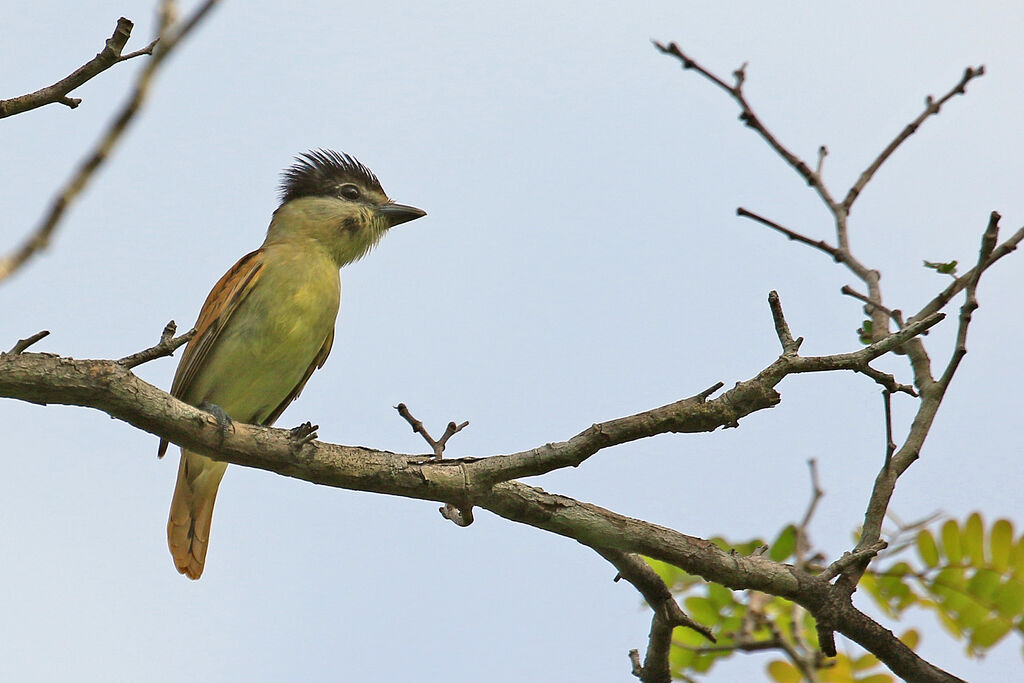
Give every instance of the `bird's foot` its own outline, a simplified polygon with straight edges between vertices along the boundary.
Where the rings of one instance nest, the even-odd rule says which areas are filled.
[[[197,407],[214,416],[218,425],[220,438],[219,442],[219,446],[223,446],[225,438],[229,429],[233,429],[233,420],[220,406],[213,403],[204,401]]]
[[[294,453],[298,454],[306,444],[310,443],[318,437],[317,431],[320,425],[315,425],[308,421],[293,428],[289,432],[289,438],[292,443],[292,448]]]

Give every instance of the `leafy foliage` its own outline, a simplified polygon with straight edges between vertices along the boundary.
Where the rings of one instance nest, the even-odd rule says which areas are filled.
[[[980,657],[1013,632],[1024,637],[1024,535],[1016,539],[1012,522],[1001,518],[987,528],[980,514],[974,513],[961,523],[950,518],[941,523],[929,519],[896,532],[892,548],[878,561],[889,562],[884,568],[867,570],[859,586],[889,617],[898,618],[912,606],[932,612],[954,638],[965,643],[968,656]],[[819,654],[814,620],[803,608],[787,600],[754,591],[735,591],[704,580],[666,563],[647,559],[694,619],[713,630],[719,642],[712,646],[692,629],[676,628],[670,660],[674,677],[685,679],[710,672],[715,664],[739,652],[766,652],[776,656],[767,664],[767,678],[778,683],[794,683],[810,679],[839,683],[889,683],[896,680],[873,655],[858,651],[841,653],[829,660]],[[793,525],[786,526],[769,546],[761,538],[734,545],[721,538],[711,539],[721,548],[744,555],[767,554],[773,561],[799,563],[811,569],[816,558],[800,553],[800,531]],[[913,649],[919,641],[919,633],[910,628],[899,637]]]
[[[980,514],[974,512],[962,524],[950,519],[941,524],[937,534],[926,528],[918,531],[914,545],[918,562],[900,561],[885,569],[866,574],[861,585],[890,616],[898,617],[909,607],[916,606],[933,612],[949,633],[959,640],[965,640],[968,656],[981,656],[1013,631],[1024,636],[1024,535],[1015,541],[1013,525],[1009,520],[999,519],[987,529]]]

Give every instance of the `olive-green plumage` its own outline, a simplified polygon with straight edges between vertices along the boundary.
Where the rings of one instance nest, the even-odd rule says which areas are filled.
[[[204,304],[196,324],[197,334],[184,350],[170,393],[191,405],[215,404],[234,421],[271,425],[299,393],[315,369],[322,367],[331,349],[341,293],[339,268],[364,256],[392,226],[426,215],[422,210],[390,201],[374,175],[354,158],[325,150],[302,155],[285,173],[281,205],[275,212],[262,247],[240,259],[216,284]],[[196,580],[203,572],[215,499],[226,464],[183,449],[167,527],[169,546],[178,571]],[[160,453],[164,453],[167,443],[161,442]]]

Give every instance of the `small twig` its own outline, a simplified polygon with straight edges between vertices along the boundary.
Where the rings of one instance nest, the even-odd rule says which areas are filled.
[[[943,389],[948,386],[960,363],[967,352],[966,343],[967,336],[973,313],[979,306],[976,295],[976,290],[986,263],[990,260],[998,240],[1000,213],[993,211],[990,215],[989,222],[983,234],[977,264],[969,273],[970,277],[965,287],[966,291],[965,298],[960,310],[958,329],[954,351],[938,383]]]
[[[166,356],[171,356],[176,349],[190,341],[196,334],[195,328],[175,338],[176,324],[172,319],[164,328],[157,344],[146,349],[125,357],[117,361],[122,366],[129,369],[158,358]]]
[[[776,290],[772,290],[768,296],[768,300],[772,314],[777,335],[783,350],[783,355],[796,355],[803,341],[802,337],[794,339],[784,316],[779,296]]]
[[[924,111],[910,123],[894,138],[871,164],[862,173],[856,182],[849,190],[842,203],[847,215],[854,202],[879,168],[905,140],[915,133],[922,123],[931,116],[938,114],[943,104],[956,95],[965,93],[967,84],[973,79],[984,75],[985,70],[983,65],[976,68],[967,67],[959,82],[952,89],[939,99],[935,101],[930,95],[926,100],[926,105]]]
[[[474,520],[472,508],[472,505],[458,506],[446,502],[439,510],[440,514],[446,519],[461,527],[467,527],[472,524]]]
[[[896,381],[894,376],[890,374],[882,372],[865,363],[864,365],[855,369],[855,371],[869,377],[884,388],[888,393],[905,393],[913,397],[920,396],[913,386],[900,383]]]
[[[797,241],[820,250],[828,254],[837,262],[841,262],[845,259],[843,253],[835,247],[822,240],[814,240],[744,208],[739,206],[735,211],[738,216],[749,218],[775,230],[785,235],[788,239]]]
[[[869,316],[874,309],[880,310],[890,317],[895,322],[899,328],[904,328],[904,322],[902,312],[898,310],[891,310],[879,302],[855,290],[848,285],[844,285],[840,290],[842,294],[858,299],[866,304],[866,312]]]
[[[68,97],[67,94],[116,64],[143,55],[151,55],[157,41],[152,42],[144,48],[127,54],[121,54],[129,39],[134,25],[128,18],[120,17],[117,22],[114,32],[106,42],[105,47],[90,60],[66,77],[51,85],[29,94],[0,101],[0,118],[11,116],[53,103],[59,103],[75,109],[80,103],[81,99]]]
[[[823,166],[824,161],[828,154],[828,148],[824,145],[820,145],[818,152],[818,161],[816,169],[816,175],[820,177],[822,172]]]
[[[632,675],[637,678],[642,680],[644,672],[638,649],[633,649],[629,650],[628,655],[631,662],[632,670]]]
[[[740,119],[744,124],[753,129],[814,189],[828,206],[833,207],[836,203],[818,175],[800,158],[784,146],[759,119],[748,102],[742,90],[745,79],[745,64],[734,72],[735,85],[731,86],[683,53],[676,43],[672,42],[667,46],[656,41],[652,41],[656,48],[663,53],[674,56],[682,62],[684,69],[693,69],[728,93],[737,103],[741,109]]]
[[[895,452],[897,446],[893,439],[892,426],[891,397],[892,392],[887,389],[882,392],[883,400],[885,424],[886,447],[884,465],[885,470],[889,469],[892,457]]]
[[[806,569],[806,553],[810,548],[809,535],[807,529],[819,503],[825,492],[821,487],[817,469],[816,459],[810,458],[807,462],[809,468],[812,490],[811,500],[800,524],[796,527],[797,535],[796,541],[797,567],[801,569]]]
[[[706,401],[711,395],[715,393],[724,386],[724,382],[718,382],[713,385],[693,396],[692,399],[701,402]]]
[[[839,575],[848,567],[865,561],[875,556],[887,547],[887,543],[882,540],[878,540],[864,548],[850,552],[844,552],[842,556],[826,568],[818,577],[825,581],[830,581],[834,578]]]
[[[444,433],[441,438],[437,440],[433,439],[421,421],[414,417],[404,403],[399,403],[395,408],[398,412],[410,425],[413,429],[414,433],[419,433],[431,447],[433,451],[433,457],[437,459],[442,459],[445,447],[449,439],[454,435],[469,425],[468,421],[458,424],[453,421],[449,422]]]
[[[8,278],[34,256],[47,247],[58,224],[72,203],[81,193],[111,153],[146,100],[153,77],[166,58],[182,40],[207,14],[218,0],[207,0],[195,9],[188,19],[177,24],[171,21],[171,1],[162,0],[160,27],[153,51],[152,59],[148,60],[136,80],[132,92],[127,101],[61,190],[57,193],[44,217],[20,246],[10,253],[0,258],[0,282]]]
[[[14,355],[22,353],[29,347],[44,338],[51,333],[47,330],[43,330],[26,338],[19,340],[7,353]]]

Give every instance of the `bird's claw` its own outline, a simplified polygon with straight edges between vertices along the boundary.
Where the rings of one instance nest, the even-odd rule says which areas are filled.
[[[203,402],[198,407],[214,416],[218,424],[220,440],[219,441],[219,446],[223,446],[227,433],[229,428],[233,430],[233,420],[220,406],[209,402]]]
[[[318,436],[317,431],[320,425],[315,425],[308,421],[289,430],[289,437],[292,441],[293,450],[297,453],[307,444],[315,440]]]

